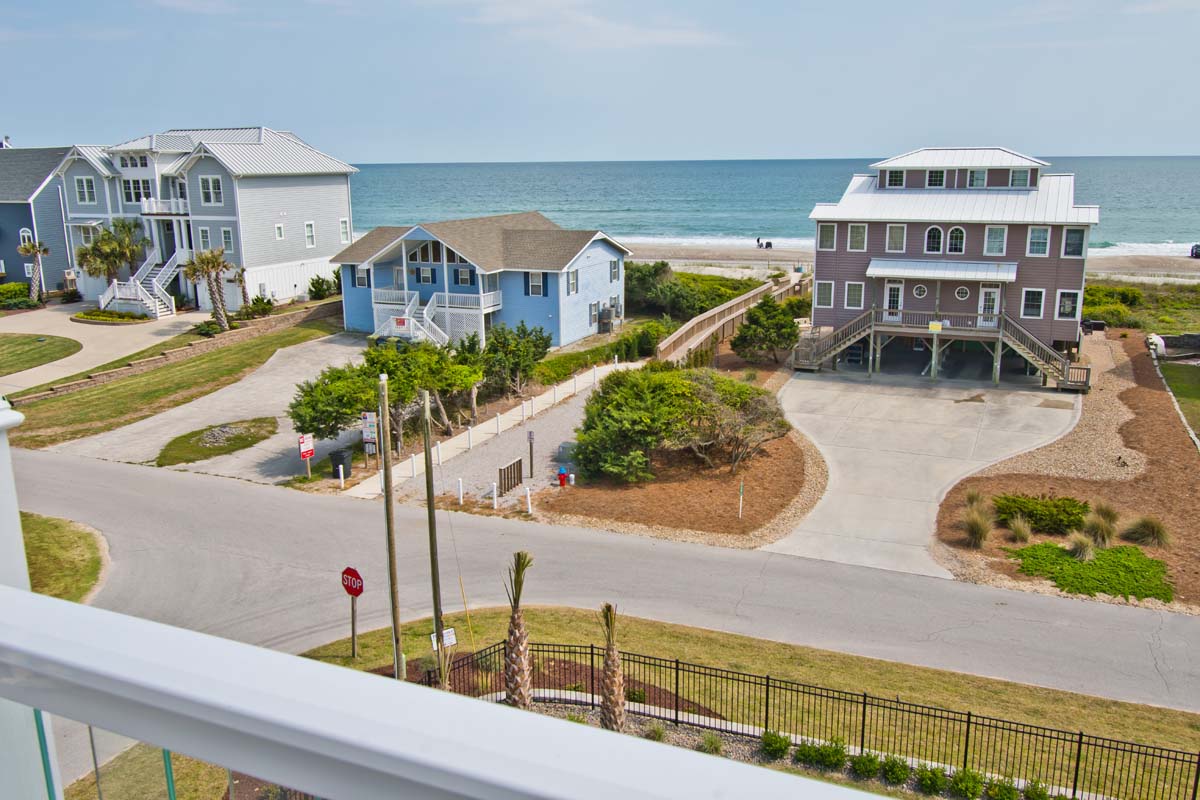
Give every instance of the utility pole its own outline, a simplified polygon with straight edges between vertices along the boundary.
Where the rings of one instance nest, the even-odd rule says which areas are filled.
[[[390,611],[391,615],[394,671],[395,680],[406,680],[406,663],[401,641],[401,630],[399,616],[396,555],[394,531],[394,511],[392,503],[392,464],[390,415],[389,411],[388,378],[386,372],[379,375],[379,405],[378,409],[382,438],[380,453],[382,459],[383,485],[389,588]]]
[[[432,424],[429,392],[422,389],[423,403],[423,425],[425,476],[428,522],[430,564],[435,636],[439,683],[445,680],[444,670],[444,641],[436,526],[436,512],[434,495],[433,464],[431,445],[432,433]]]

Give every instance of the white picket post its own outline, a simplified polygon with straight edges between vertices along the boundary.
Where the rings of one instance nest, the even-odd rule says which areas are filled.
[[[521,406],[520,404],[521,412],[521,424],[524,425],[526,421],[526,416],[525,401],[521,399]]]
[[[467,428],[467,448],[468,450],[472,449],[473,443],[472,430],[472,426],[468,425]]]
[[[497,413],[495,418],[496,428],[496,434],[499,435],[501,431],[500,413]]]
[[[435,448],[436,450],[437,463],[438,467],[442,465],[442,458],[441,441],[437,441]]]
[[[458,504],[461,506],[463,503],[463,479],[460,477],[457,482],[458,486]]]
[[[339,463],[338,466],[339,488],[344,490],[344,469],[343,465]]]
[[[593,370],[592,374],[593,380],[593,387],[598,383],[597,374],[597,366],[593,364]]]
[[[553,386],[553,403],[557,405],[558,399],[558,388],[557,384]]]
[[[410,456],[411,477],[415,478],[417,474],[416,465],[416,458],[415,453]]]
[[[494,481],[492,484],[492,488],[493,508],[494,510],[498,508],[498,489],[497,485]]]
[[[578,376],[577,374],[573,376],[573,393],[578,393]]]
[[[526,495],[527,507],[527,513],[532,514],[531,491],[529,487],[526,487],[525,491]]]

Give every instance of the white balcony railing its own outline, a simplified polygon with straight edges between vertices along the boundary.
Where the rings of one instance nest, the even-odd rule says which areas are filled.
[[[372,294],[373,302],[400,305],[407,305],[413,297],[417,297],[417,293],[400,289],[384,287],[386,288],[372,288]]]
[[[189,200],[181,198],[142,198],[141,203],[141,214],[146,215],[187,215],[189,211]]]

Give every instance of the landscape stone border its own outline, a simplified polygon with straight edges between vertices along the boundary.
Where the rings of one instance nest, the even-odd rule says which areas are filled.
[[[187,360],[196,356],[234,344],[252,339],[273,331],[288,328],[310,320],[322,319],[341,315],[342,307],[340,302],[329,302],[292,312],[241,322],[241,327],[209,338],[165,351],[158,355],[132,361],[124,366],[89,374],[86,378],[66,383],[53,385],[47,391],[8,400],[15,406],[54,396],[59,396],[150,371],[166,364]]]

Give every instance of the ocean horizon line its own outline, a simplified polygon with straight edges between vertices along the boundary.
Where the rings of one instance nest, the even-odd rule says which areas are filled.
[[[353,167],[393,166],[432,166],[551,165],[634,164],[765,163],[819,162],[842,162],[877,161],[890,157],[883,156],[775,157],[710,158],[682,159],[656,159],[652,158],[636,159],[528,160],[438,161],[348,161]],[[1042,155],[1036,157],[1049,159],[1200,159],[1200,153],[1192,154],[1121,154],[1099,155],[1086,154],[1080,155]]]

